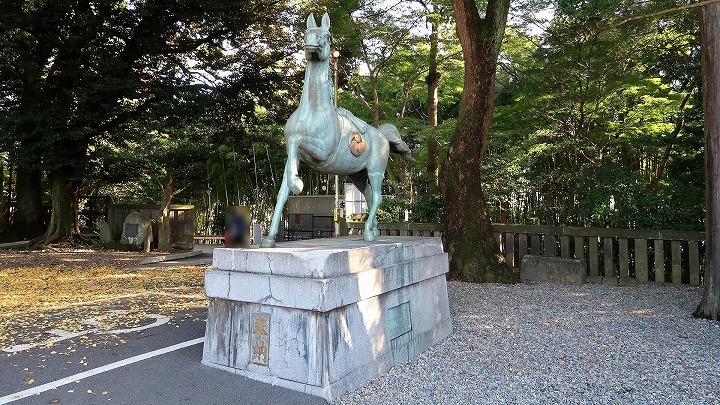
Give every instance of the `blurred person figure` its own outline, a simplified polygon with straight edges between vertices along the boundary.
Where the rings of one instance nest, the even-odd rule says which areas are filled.
[[[225,218],[225,247],[247,247],[250,243],[250,226],[251,220],[249,207],[245,206],[236,206],[232,207],[228,207]]]

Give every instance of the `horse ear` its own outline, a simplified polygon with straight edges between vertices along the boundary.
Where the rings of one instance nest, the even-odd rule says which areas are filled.
[[[307,21],[307,27],[308,29],[315,28],[317,27],[316,22],[312,13],[308,16]]]
[[[328,14],[329,13],[325,13],[322,18],[322,27],[326,29],[329,29],[330,25],[330,18]]]

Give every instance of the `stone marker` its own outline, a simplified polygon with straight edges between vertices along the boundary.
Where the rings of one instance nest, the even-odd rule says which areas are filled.
[[[106,221],[102,220],[100,223],[100,232],[99,236],[101,242],[111,242],[113,241],[111,229],[109,225]]]
[[[439,238],[413,237],[378,237],[373,243],[365,242],[361,236],[287,242],[274,249],[214,249],[213,267],[205,272],[205,285],[209,306],[202,364],[223,369],[246,377],[318,396],[330,401],[389,370],[393,366],[411,360],[452,332],[445,275],[448,270],[448,259]]]
[[[572,284],[579,285],[585,283],[587,272],[587,264],[583,261],[570,258],[554,257],[530,255],[525,255],[522,260],[520,276],[523,281],[545,282],[563,284]]]
[[[259,245],[262,238],[262,225],[258,223],[253,223],[253,244],[258,245]]]
[[[142,248],[145,252],[149,252],[153,239],[151,221],[137,212],[132,212],[127,215],[123,225],[123,231],[120,243],[134,245]]]

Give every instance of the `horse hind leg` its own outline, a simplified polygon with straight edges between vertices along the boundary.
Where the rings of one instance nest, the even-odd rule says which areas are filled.
[[[368,176],[370,184],[370,190],[368,194],[372,194],[369,203],[369,215],[365,227],[364,240],[369,242],[374,240],[376,236],[379,236],[378,223],[376,216],[379,205],[382,203],[383,198],[381,192],[381,187],[384,176],[384,173],[381,172],[377,173],[368,173]]]
[[[368,178],[367,169],[349,176],[350,179],[356,187],[364,196],[369,209],[373,206],[373,194],[371,188],[368,184],[369,176]],[[375,236],[379,236],[378,223],[376,218],[371,220],[369,215],[365,225],[364,235],[369,234]]]

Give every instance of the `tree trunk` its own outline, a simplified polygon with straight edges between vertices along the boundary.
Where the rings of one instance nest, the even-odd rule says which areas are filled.
[[[684,110],[687,103],[693,93],[693,89],[690,89],[680,105],[678,116],[676,120],[674,129],[671,134],[667,137],[668,143],[664,152],[656,169],[651,177],[649,188],[656,188],[665,171],[673,147],[685,123],[684,116]]]
[[[5,210],[3,214],[5,215],[6,224],[10,224],[10,204],[12,193],[12,183],[13,173],[12,166],[8,161],[8,173],[7,196],[7,205],[5,206]]]
[[[40,169],[19,166],[17,170],[16,179],[16,189],[17,203],[13,217],[12,236],[21,239],[31,239],[43,234],[44,229],[43,224],[41,173]]]
[[[45,237],[45,245],[65,238],[71,238],[76,230],[76,184],[70,180],[61,172],[51,172],[52,208],[51,218]]]
[[[432,126],[437,126],[437,121],[438,95],[437,91],[441,74],[437,70],[438,40],[439,22],[437,18],[432,18],[432,28],[430,40],[429,71],[426,80],[428,88],[427,102],[428,116],[428,123]]]
[[[160,214],[158,220],[158,251],[163,252],[169,252],[171,249],[171,241],[170,212],[170,205],[174,194],[172,186],[173,182],[171,178],[166,185],[162,187],[163,195]]]
[[[429,70],[426,81],[428,87],[427,104],[428,122],[430,126],[437,127],[438,95],[438,88],[441,75],[437,70],[438,40],[439,22],[437,18],[432,18],[432,29],[430,39],[430,47]],[[428,194],[435,194],[437,191],[439,175],[439,143],[433,135],[427,138],[428,158],[426,168],[429,180],[428,187]]]
[[[3,228],[0,228],[0,232],[4,233],[8,228],[8,221],[6,213],[7,213],[7,208],[9,205],[10,196],[8,193],[8,198],[5,202],[2,194],[4,190],[4,165],[2,161],[0,161],[0,207],[2,207],[2,212],[0,212],[0,225]]]
[[[704,292],[700,303],[694,314],[698,317],[720,320],[720,3],[715,3],[702,7],[702,25],[701,44],[705,126],[706,186],[706,260],[704,283]]]
[[[401,119],[405,118],[405,116],[407,105],[409,101],[410,93],[412,89],[412,84],[407,85],[409,86],[404,87],[403,91],[404,93],[403,101],[401,107],[399,117]]]
[[[169,206],[163,206],[161,214],[158,221],[158,245],[157,250],[160,252],[168,252],[172,250],[171,242],[170,237],[171,233],[169,213]]]
[[[430,137],[427,139],[428,159],[426,164],[426,168],[428,176],[428,194],[435,194],[437,191],[439,183],[439,158],[440,144],[435,137]]]
[[[456,21],[456,28],[463,52],[465,65],[464,86],[456,131],[443,165],[443,174],[445,217],[445,242],[450,260],[450,276],[473,282],[512,282],[517,280],[517,275],[506,265],[495,240],[485,199],[480,175],[494,106],[494,87],[496,62],[500,49],[507,19],[510,0],[488,0],[486,18],[480,18],[475,0],[452,0]]]
[[[376,128],[379,126],[380,112],[379,96],[377,90],[377,78],[374,72],[370,71],[370,76],[371,92],[373,99],[373,117],[374,125]]]

